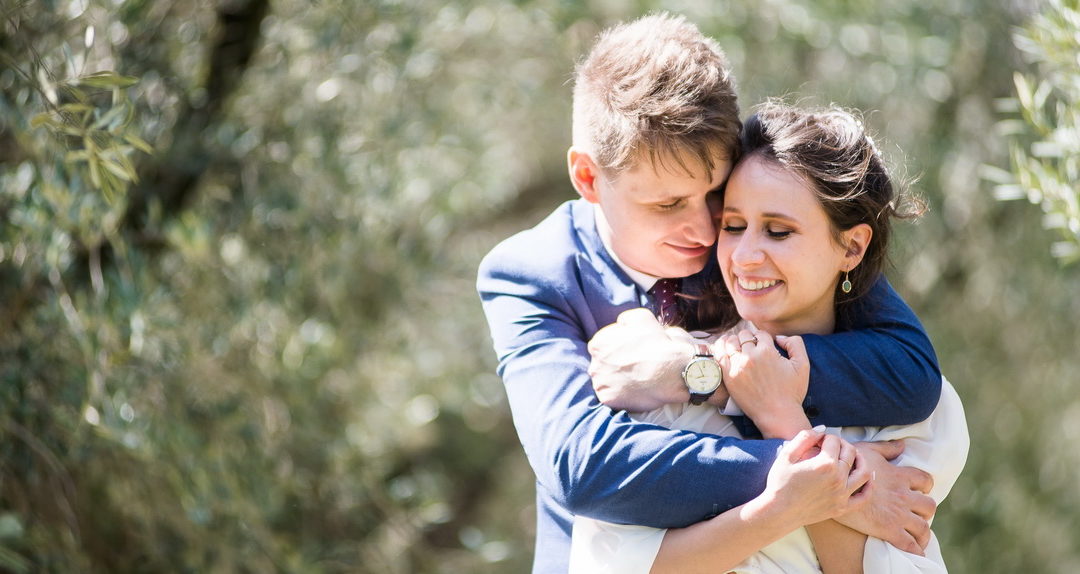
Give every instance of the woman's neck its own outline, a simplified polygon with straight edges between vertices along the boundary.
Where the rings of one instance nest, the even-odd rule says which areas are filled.
[[[758,328],[767,332],[773,336],[791,336],[811,334],[820,335],[827,335],[835,332],[836,318],[835,311],[826,317],[808,318],[797,318],[785,321],[765,322],[751,322]]]

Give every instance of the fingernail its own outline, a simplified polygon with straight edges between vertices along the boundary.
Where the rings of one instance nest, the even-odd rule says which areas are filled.
[[[818,425],[814,427],[813,426],[813,430],[818,433],[823,433],[827,430],[825,425]]]

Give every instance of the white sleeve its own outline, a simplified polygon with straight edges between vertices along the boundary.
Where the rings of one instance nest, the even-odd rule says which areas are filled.
[[[943,378],[942,393],[938,405],[928,419],[917,424],[879,428],[867,427],[851,427],[838,429],[842,437],[852,442],[904,439],[905,450],[894,462],[899,465],[918,468],[932,475],[934,482],[930,495],[939,505],[954,485],[965,465],[969,448],[969,437],[963,405],[953,386]],[[906,573],[938,574],[947,572],[936,537],[931,532],[931,540],[924,557],[904,552],[879,539],[868,538],[864,554],[864,572],[895,574]]]
[[[944,562],[936,536],[931,531],[931,539],[925,551],[925,556],[920,556],[903,551],[888,543],[878,538],[869,537],[864,549],[863,572],[869,573],[896,574],[947,574],[947,569]]]
[[[576,516],[574,520],[571,546],[569,574],[648,574],[662,543],[666,530],[643,526],[614,524],[580,516]]]
[[[969,437],[964,409],[958,394],[950,383],[943,379],[941,397],[935,410],[925,421],[912,425],[881,427],[844,427],[839,434],[849,442],[904,439],[905,451],[893,462],[898,465],[918,468],[932,475],[934,482],[930,495],[937,503],[941,503],[954,485],[965,465],[969,448]]]
[[[934,483],[929,495],[939,504],[943,501],[956,482],[966,463],[970,442],[964,409],[960,398],[954,388],[947,380],[943,379],[942,391],[938,406],[928,419],[922,423],[913,426],[918,432],[905,437],[905,450],[896,461],[898,465],[919,468],[933,475]],[[888,430],[905,427],[888,427]]]

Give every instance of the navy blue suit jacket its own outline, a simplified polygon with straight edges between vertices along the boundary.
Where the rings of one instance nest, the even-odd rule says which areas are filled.
[[[597,330],[615,321],[620,312],[647,304],[646,296],[612,259],[598,236],[592,205],[580,199],[563,204],[541,223],[502,242],[485,257],[479,268],[478,289],[488,320],[516,429],[537,479],[538,520],[534,572],[566,572],[573,515],[579,514],[608,521],[664,528],[686,526],[744,503],[761,492],[780,440],[742,440],[670,429],[635,421],[598,403],[589,378],[587,343]],[[909,424],[925,419],[934,410],[940,394],[941,376],[932,346],[914,314],[882,278],[871,294],[874,311],[853,326],[856,330],[825,336],[804,337],[812,368],[806,407],[812,423],[833,426]]]

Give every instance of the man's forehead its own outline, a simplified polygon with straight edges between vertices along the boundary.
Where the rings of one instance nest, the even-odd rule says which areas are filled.
[[[712,170],[698,155],[687,152],[650,152],[639,155],[626,173],[632,173],[648,175],[660,180],[674,178],[689,178],[709,183],[710,187],[719,186],[726,178],[730,170],[730,161],[726,158],[718,155],[712,159]]]

